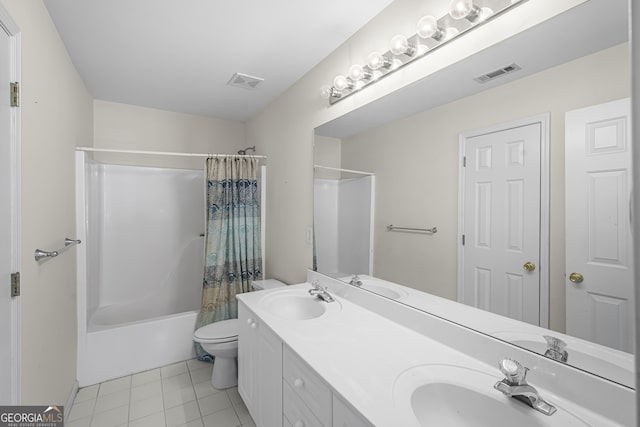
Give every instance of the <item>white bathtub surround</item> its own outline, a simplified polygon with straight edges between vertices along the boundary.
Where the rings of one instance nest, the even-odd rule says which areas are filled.
[[[350,178],[333,179],[314,178],[314,227],[317,270],[339,275],[354,274],[371,274],[373,254],[373,233],[372,229],[375,200],[375,176],[353,173],[345,175]]]
[[[78,380],[81,387],[129,374],[188,359],[193,357],[192,337],[202,290],[204,212],[204,179],[202,171],[111,165],[88,161],[84,152],[76,152],[76,195],[77,235],[85,244],[78,246]]]
[[[424,365],[452,365],[481,372],[492,377],[486,393],[511,408],[519,408],[520,404],[492,389],[493,382],[503,378],[496,365],[504,357],[514,358],[531,369],[527,378],[530,384],[537,388],[543,397],[560,408],[566,416],[569,412],[591,425],[634,425],[634,394],[632,390],[541,357],[529,352],[443,320],[332,279],[310,273],[310,279],[320,279],[340,304],[340,310],[310,320],[292,320],[276,315],[261,303],[263,295],[247,294],[239,297],[242,303],[288,347],[318,376],[333,395],[333,399],[343,400],[357,416],[376,426],[412,426],[418,424],[396,384],[405,372]],[[537,421],[549,422],[548,417],[524,406],[524,411]],[[286,290],[309,289],[310,284],[300,284]],[[348,291],[348,300],[337,295],[344,289]],[[241,354],[243,336],[240,332]]]

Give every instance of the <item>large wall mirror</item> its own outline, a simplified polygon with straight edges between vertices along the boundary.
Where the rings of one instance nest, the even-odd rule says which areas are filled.
[[[634,388],[634,317],[629,199],[630,191],[630,125],[625,118],[631,92],[627,0],[590,0],[566,12],[316,129],[314,152],[315,174],[315,268],[320,272],[349,281],[355,273],[372,282],[368,289],[504,340],[554,358],[567,351],[566,363]],[[515,63],[518,70],[480,83],[474,79]],[[497,164],[513,165],[520,175],[494,170]],[[515,268],[486,263],[514,258]],[[507,247],[501,252],[486,252],[486,247]],[[483,169],[491,169],[503,178],[485,175]],[[421,303],[419,294],[436,297]],[[390,224],[397,227],[422,230],[389,229]],[[383,286],[387,281],[404,287]]]

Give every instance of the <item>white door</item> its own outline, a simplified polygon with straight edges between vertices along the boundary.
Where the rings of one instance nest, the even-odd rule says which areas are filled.
[[[0,143],[0,201],[0,258],[0,343],[0,405],[15,404],[17,399],[17,357],[15,345],[16,335],[16,309],[12,299],[10,287],[11,279],[11,273],[17,270],[16,253],[16,220],[15,216],[17,199],[16,188],[16,170],[15,141],[12,137],[14,124],[14,117],[9,100],[9,87],[13,65],[11,39],[10,35],[0,25],[0,96]]]
[[[534,122],[529,124],[510,127],[464,138],[462,143],[465,162],[461,201],[461,213],[460,217],[464,242],[460,254],[460,302],[535,325],[540,325],[540,220],[542,122]]]
[[[565,119],[566,227],[566,323],[567,333],[594,342],[628,352],[634,352],[634,329],[633,261],[630,205],[631,185],[631,141],[630,100],[624,99],[568,112]]]

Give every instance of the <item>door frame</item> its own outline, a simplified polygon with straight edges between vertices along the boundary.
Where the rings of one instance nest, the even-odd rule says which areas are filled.
[[[539,326],[549,328],[550,297],[549,282],[549,233],[550,203],[549,152],[550,130],[550,112],[521,119],[502,123],[482,128],[464,132],[459,134],[458,179],[458,224],[457,247],[457,288],[458,302],[462,301],[463,290],[464,248],[462,244],[462,237],[465,233],[464,228],[464,216],[465,208],[464,204],[465,190],[465,168],[463,164],[466,150],[466,139],[486,134],[539,123],[541,127],[540,164],[540,254],[539,263],[540,275]]]
[[[11,108],[11,126],[10,133],[11,155],[11,197],[10,201],[12,221],[11,226],[12,230],[11,247],[11,271],[19,273],[21,264],[20,253],[21,248],[20,241],[20,207],[21,175],[21,107]],[[13,297],[11,303],[11,343],[12,400],[11,404],[20,405],[21,386],[20,341],[21,331],[21,297]],[[10,81],[21,83],[21,33],[19,28],[4,6],[0,4],[0,27],[9,35],[10,51]],[[3,281],[2,286],[9,285]]]

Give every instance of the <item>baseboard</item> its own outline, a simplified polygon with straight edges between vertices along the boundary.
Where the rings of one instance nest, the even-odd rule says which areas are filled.
[[[77,380],[76,380],[73,385],[67,400],[64,406],[64,419],[66,420],[70,413],[71,409],[79,388],[78,384],[79,384]]]

